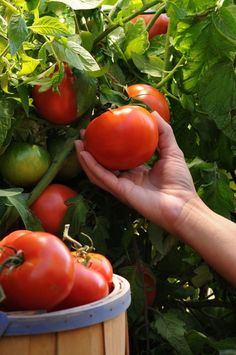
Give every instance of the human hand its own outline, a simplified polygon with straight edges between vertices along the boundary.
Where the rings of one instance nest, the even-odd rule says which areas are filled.
[[[158,160],[152,168],[143,165],[131,170],[117,174],[106,169],[96,162],[94,158],[89,153],[85,151],[82,140],[75,141],[75,145],[78,158],[83,169],[92,183],[109,192],[124,203],[135,209],[142,215],[170,232],[174,234],[178,224],[181,223],[181,213],[184,206],[189,201],[193,199],[198,199],[190,173],[184,159],[183,154],[176,142],[171,126],[163,120],[157,112],[151,113],[157,118],[159,126],[159,142],[160,156]]]

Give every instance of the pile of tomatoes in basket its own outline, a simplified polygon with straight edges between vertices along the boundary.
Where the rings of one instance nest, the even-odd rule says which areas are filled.
[[[103,255],[87,250],[83,247],[71,251],[65,242],[53,234],[46,232],[34,232],[27,230],[16,230],[8,235],[0,241],[0,283],[5,297],[1,304],[3,310],[8,311],[37,310],[54,311],[78,306],[99,300],[107,296],[111,292],[113,285],[112,281],[113,275],[113,269],[109,260]]]

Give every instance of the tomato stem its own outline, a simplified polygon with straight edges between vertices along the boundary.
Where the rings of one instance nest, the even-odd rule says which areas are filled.
[[[70,226],[71,225],[67,224],[64,226],[63,239],[69,241],[72,245],[72,246],[76,251],[78,255],[78,256],[87,254],[90,251],[94,250],[93,243],[92,239],[86,234],[82,232],[80,233],[84,236],[90,240],[91,246],[85,245],[84,246],[76,240],[69,235],[69,230]]]
[[[19,266],[23,263],[24,259],[24,254],[22,250],[16,250],[13,248],[6,245],[2,248],[9,248],[15,252],[15,255],[12,255],[6,258],[6,260],[1,264],[0,265],[0,273],[6,268],[8,268],[10,272],[11,271],[18,266]]]

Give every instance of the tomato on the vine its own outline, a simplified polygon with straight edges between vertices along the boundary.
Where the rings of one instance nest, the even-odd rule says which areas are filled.
[[[160,14],[152,26],[149,31],[149,39],[151,39],[157,36],[158,35],[165,34],[167,31],[169,23],[169,18],[166,13],[161,13],[163,14]],[[134,23],[140,18],[144,20],[146,25],[151,21],[154,15],[155,14],[141,14],[143,15],[138,15],[130,21]]]
[[[77,192],[65,185],[61,184],[49,184],[45,189],[30,207],[35,216],[37,216],[41,222],[43,227],[45,231],[58,235],[60,230],[62,221],[69,206],[65,204],[65,201],[72,197],[76,196]]]
[[[46,310],[50,310],[63,300],[68,295],[72,288],[75,275],[75,266],[69,250],[65,244],[58,238],[54,235],[44,232],[34,232],[27,230],[18,230],[11,233],[0,241],[0,264],[2,269],[0,273],[0,283],[3,288],[6,297],[3,302],[4,307],[8,310],[35,310],[39,309]]]
[[[39,115],[50,122],[57,124],[70,124],[74,122],[77,118],[77,96],[76,91],[74,85],[75,77],[72,72],[69,66],[65,64],[64,67],[64,75],[58,87],[59,93],[51,88],[45,91],[41,92],[40,89],[40,85],[35,85],[32,90],[33,102]]]
[[[24,142],[12,142],[0,158],[0,168],[1,174],[5,180],[9,183],[13,185],[24,187],[30,186],[36,184],[45,173],[50,165],[51,159],[49,154],[47,150],[43,147],[35,144],[31,144]]]
[[[155,300],[157,291],[156,290],[156,278],[155,276],[148,266],[145,266],[142,272],[143,273],[144,291],[146,299],[148,306],[152,306]]]
[[[157,89],[147,84],[134,84],[127,87],[127,93],[129,97],[143,102],[147,105],[154,111],[157,111],[168,123],[170,120],[170,111],[168,102],[164,95]]]
[[[73,285],[71,291],[68,295],[61,303],[56,306],[56,310],[70,308],[79,306],[93,302],[101,299],[105,297],[109,294],[109,287],[107,281],[103,275],[99,272],[88,267],[79,262],[75,256],[71,256],[75,264],[75,277]]]
[[[154,153],[158,144],[158,125],[157,121],[152,115],[152,114],[142,107],[129,105],[125,105],[115,109],[111,109],[105,112],[91,121],[85,130],[84,141],[85,150],[91,153],[100,164],[109,169],[117,170],[132,169],[148,161]]]

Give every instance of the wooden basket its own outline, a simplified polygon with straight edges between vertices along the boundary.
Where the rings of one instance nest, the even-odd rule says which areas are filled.
[[[120,276],[114,275],[113,279],[114,287],[113,291],[106,297],[101,300],[82,306],[54,312],[35,314],[11,312],[10,313],[0,312],[0,354],[3,355],[106,355],[129,355],[128,335],[126,311],[129,306],[131,301],[130,286],[127,280]]]

